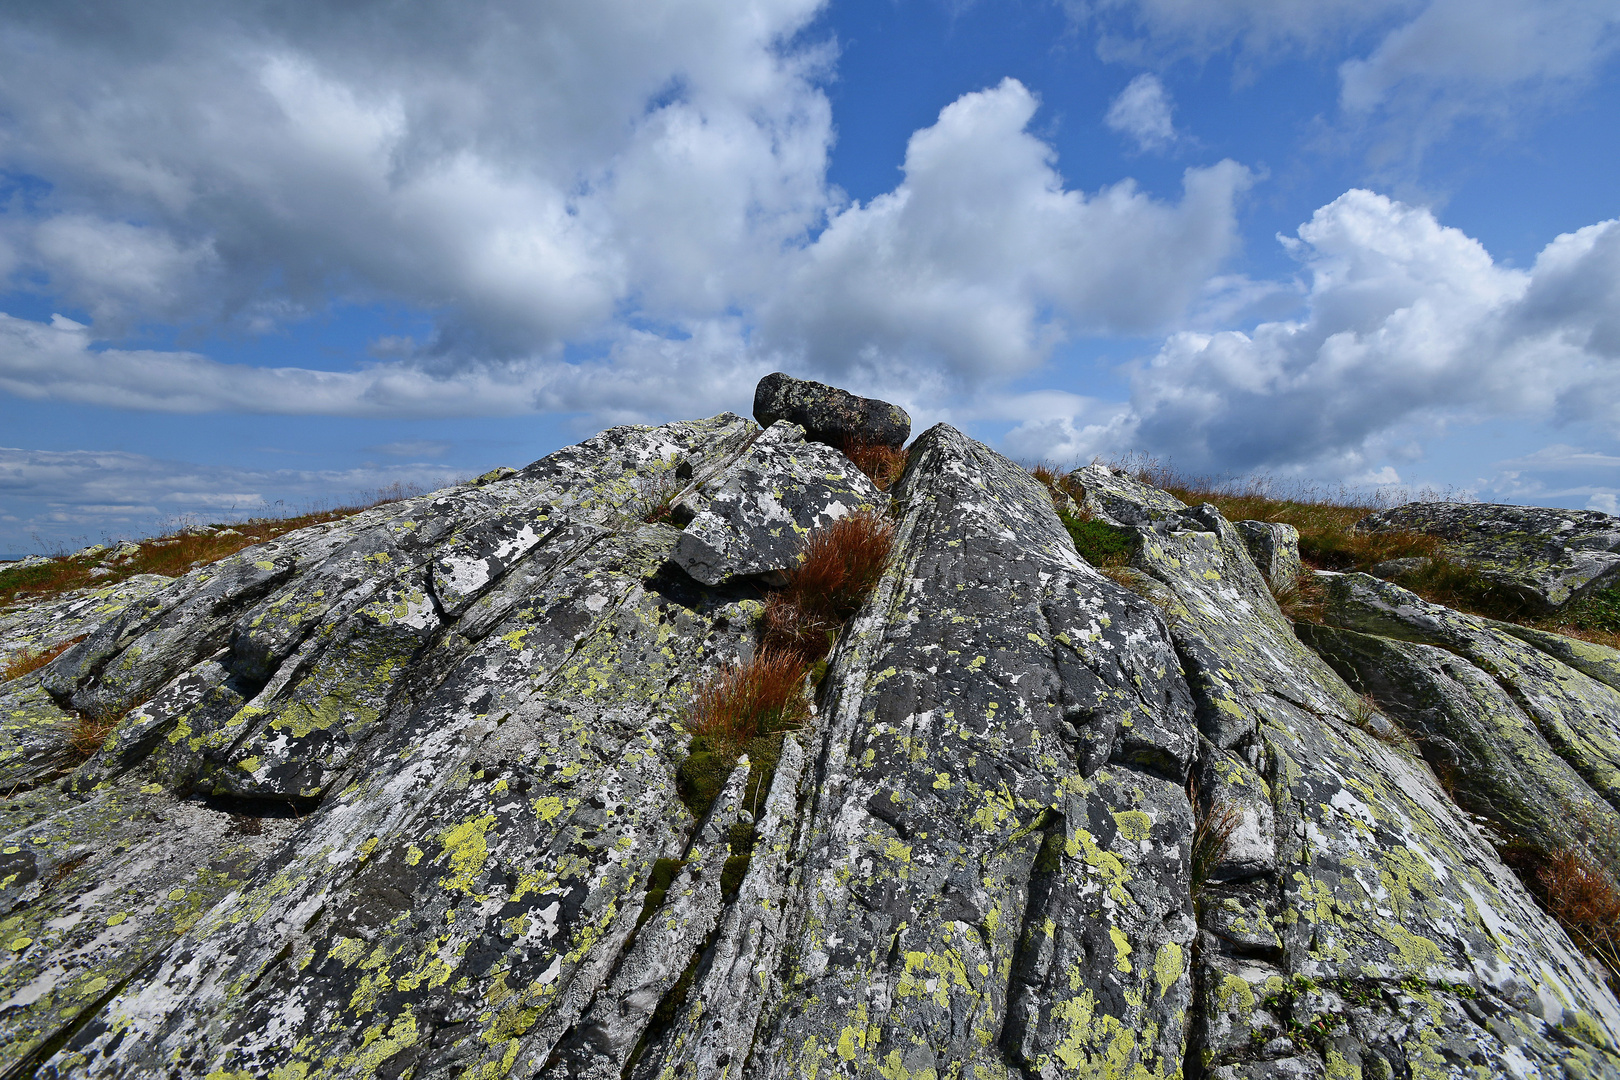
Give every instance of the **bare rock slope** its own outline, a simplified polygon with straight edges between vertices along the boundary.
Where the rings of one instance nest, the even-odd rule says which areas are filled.
[[[1620,1077],[1620,1006],[1588,963],[1499,860],[1475,814],[1550,842],[1564,835],[1546,818],[1578,803],[1612,816],[1620,798],[1620,692],[1593,672],[1620,669],[1614,654],[1572,657],[1452,612],[1424,612],[1370,577],[1335,592],[1333,627],[1296,635],[1249,552],[1257,534],[1099,466],[1077,471],[1085,509],[1132,541],[1133,568],[1106,577],[1078,556],[1046,490],[1019,467],[946,425],[922,434],[895,489],[881,493],[840,454],[784,420],[767,430],[726,413],[710,420],[612,429],[523,469],[289,535],[162,585],[125,591],[46,668],[0,686],[0,1070],[43,1077],[967,1077]],[[835,644],[807,726],[787,736],[768,782],[749,798],[745,757],[701,821],[681,801],[682,709],[701,680],[757,648],[759,615],[805,534],[859,508],[893,513],[897,538],[886,576]],[[1419,755],[1377,737],[1359,692],[1383,678],[1389,697],[1489,774],[1460,808]],[[81,715],[119,718],[101,751],[74,762],[66,740]],[[1298,573],[1287,535],[1263,536],[1266,574]],[[754,836],[745,861],[730,850],[742,826]],[[1212,814],[1231,835],[1208,842]]]

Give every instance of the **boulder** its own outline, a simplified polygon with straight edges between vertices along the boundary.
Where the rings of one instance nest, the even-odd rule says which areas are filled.
[[[1361,519],[1356,528],[1371,531],[1416,531],[1445,539],[1450,555],[1512,590],[1534,614],[1557,612],[1583,596],[1620,581],[1620,518],[1594,511],[1477,503],[1408,503]]]
[[[1233,523],[1242,537],[1257,568],[1273,590],[1282,590],[1294,585],[1303,571],[1299,551],[1299,535],[1295,526],[1279,523],[1247,520]]]
[[[802,380],[777,372],[764,377],[756,386],[753,413],[757,423],[766,428],[783,419],[802,426],[808,438],[842,449],[853,444],[901,448],[910,435],[911,418],[901,407],[880,400],[855,396],[843,390],[813,381]]]

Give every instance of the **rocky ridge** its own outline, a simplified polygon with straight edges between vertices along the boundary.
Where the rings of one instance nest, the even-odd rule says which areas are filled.
[[[1368,575],[1327,575],[1326,626],[1293,625],[1271,595],[1303,571],[1288,527],[1229,521],[1098,465],[1070,474],[1080,510],[1131,541],[1131,567],[1102,574],[1077,554],[1045,488],[1016,465],[944,424],[917,438],[901,481],[886,493],[798,424],[721,417],[611,430],[529,466],[287,535],[186,575],[0,614],[7,635],[86,637],[41,670],[0,685],[0,1069],[40,1077],[1223,1077],[1620,1076],[1620,1008],[1597,971],[1497,856],[1503,839],[1577,849],[1598,843],[1620,806],[1620,653],[1450,611]],[[750,799],[746,757],[700,820],[681,801],[682,709],[706,677],[755,653],[758,616],[811,531],[861,508],[891,513],[897,525],[889,569],[828,656],[811,715]],[[100,751],[74,762],[68,737],[83,716],[117,719]]]

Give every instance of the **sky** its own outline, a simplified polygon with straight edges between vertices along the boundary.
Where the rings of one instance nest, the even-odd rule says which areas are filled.
[[[1620,3],[1583,0],[474,0],[75,0],[0,4],[0,555],[50,552],[184,524],[342,504],[397,485],[427,489],[534,459],[609,426],[750,411],[756,379],[778,369],[905,405],[917,431],[948,421],[1023,462],[1155,459],[1187,474],[1620,511]]]

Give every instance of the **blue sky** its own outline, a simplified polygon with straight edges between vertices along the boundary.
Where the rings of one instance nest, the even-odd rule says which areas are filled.
[[[1611,0],[833,0],[604,0],[600,4],[301,3],[83,1],[0,12],[0,554],[34,551],[204,519],[342,502],[395,483],[429,487],[536,457],[608,425],[748,410],[757,377],[779,369],[903,402],[921,427],[948,420],[1023,460],[1158,457],[1192,473],[1459,492],[1482,499],[1620,510],[1620,139],[1620,13]]]

